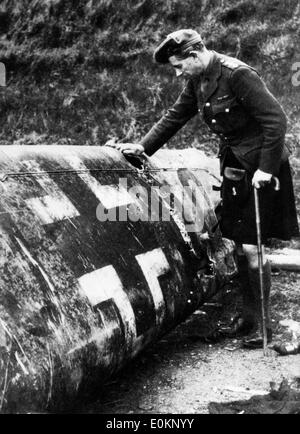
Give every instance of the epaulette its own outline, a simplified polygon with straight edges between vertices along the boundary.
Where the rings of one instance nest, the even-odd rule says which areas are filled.
[[[245,66],[249,67],[250,66],[243,62],[238,59],[233,58],[228,56],[222,55],[220,61],[222,65],[230,69],[235,69],[241,66]]]
[[[245,67],[246,67],[260,75],[258,71],[256,69],[240,60],[235,58],[229,57],[231,56],[222,55],[220,61],[222,65],[226,67],[232,71],[242,66]]]

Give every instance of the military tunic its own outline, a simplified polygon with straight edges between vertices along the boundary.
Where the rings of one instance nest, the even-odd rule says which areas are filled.
[[[245,177],[235,185],[224,177],[222,192],[223,204],[221,226],[224,236],[240,243],[256,244],[255,213],[251,182],[254,172],[258,169],[279,177],[281,184],[281,191],[276,194],[271,186],[264,187],[261,191],[262,234],[264,243],[270,237],[288,239],[299,234],[293,189],[288,158],[288,151],[285,145],[286,117],[281,105],[270,92],[254,68],[236,59],[212,51],[211,60],[205,72],[197,77],[189,79],[184,89],[175,103],[141,141],[147,154],[151,155],[171,138],[187,121],[200,112],[209,128],[220,137],[219,155],[222,175],[226,166],[246,169]]]

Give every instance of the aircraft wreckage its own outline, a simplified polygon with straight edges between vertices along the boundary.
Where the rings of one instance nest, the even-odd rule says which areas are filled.
[[[54,146],[0,146],[0,411],[4,413],[21,412],[60,411],[71,407],[73,403],[86,397],[147,345],[157,339],[183,321],[217,290],[216,282],[223,282],[235,273],[232,243],[221,238],[215,211],[220,201],[217,190],[220,184],[218,161],[194,149],[184,150],[160,150],[151,159],[136,167],[117,150],[106,147]]]

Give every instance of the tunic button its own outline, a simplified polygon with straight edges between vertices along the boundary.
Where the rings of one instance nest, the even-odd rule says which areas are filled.
[[[226,108],[225,111],[227,113],[229,113],[230,109],[228,108]]]
[[[212,122],[214,124],[217,122],[216,119],[212,119],[211,123]]]
[[[210,107],[211,104],[208,102],[204,105],[207,107]]]

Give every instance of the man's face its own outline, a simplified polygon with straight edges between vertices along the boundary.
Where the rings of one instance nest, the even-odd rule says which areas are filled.
[[[198,75],[204,72],[208,64],[208,59],[206,53],[195,52],[188,57],[184,59],[182,59],[176,56],[171,56],[169,59],[169,63],[174,67],[177,77],[181,76],[184,78],[190,78]]]

